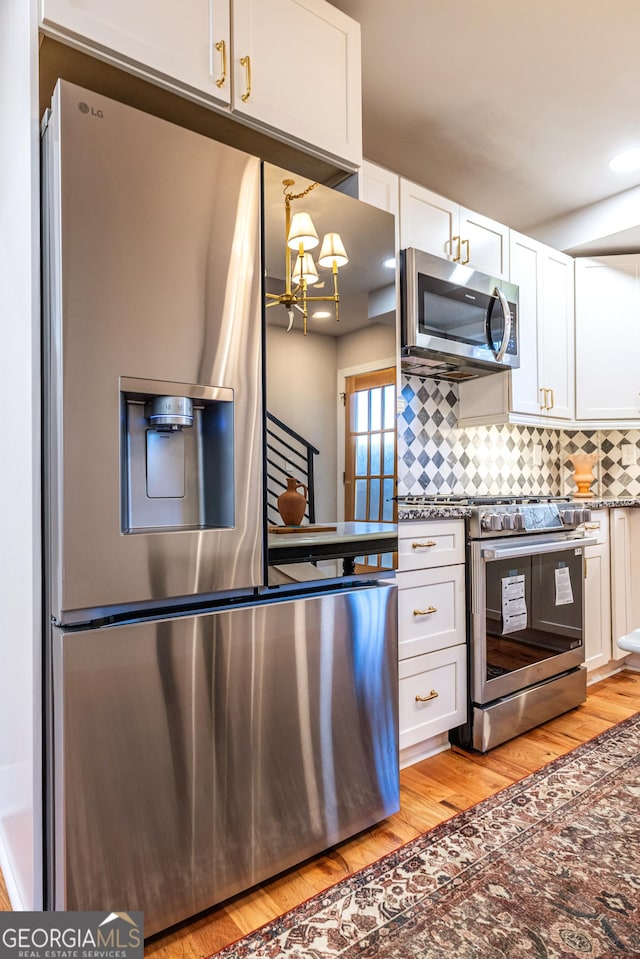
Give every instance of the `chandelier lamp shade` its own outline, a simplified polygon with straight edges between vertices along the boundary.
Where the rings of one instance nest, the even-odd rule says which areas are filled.
[[[304,198],[319,184],[313,183],[305,190],[295,195],[289,191],[296,181],[289,179],[283,181],[285,208],[285,289],[281,294],[267,293],[267,307],[284,306],[289,315],[288,332],[292,329],[296,310],[303,315],[303,335],[307,335],[308,304],[318,302],[334,302],[336,321],[339,321],[338,270],[348,263],[348,257],[340,235],[335,232],[327,233],[323,238],[317,262],[321,268],[331,269],[333,280],[333,293],[325,295],[310,295],[307,289],[319,283],[320,279],[311,251],[318,247],[320,239],[310,214],[304,211],[292,213],[291,202]]]

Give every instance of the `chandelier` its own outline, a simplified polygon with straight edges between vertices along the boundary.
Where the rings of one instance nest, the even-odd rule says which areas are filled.
[[[282,294],[267,293],[267,308],[280,305],[285,307],[289,316],[288,333],[292,328],[296,309],[303,315],[303,334],[307,335],[308,304],[314,302],[334,302],[336,321],[339,321],[338,269],[348,263],[348,257],[339,234],[335,232],[327,233],[323,239],[317,264],[324,268],[331,268],[333,279],[333,294],[323,295],[308,295],[308,288],[321,282],[311,251],[319,245],[319,237],[309,213],[301,212],[291,213],[291,203],[308,195],[319,184],[313,183],[303,192],[295,194],[288,191],[296,182],[291,179],[283,180],[285,208],[285,290]]]

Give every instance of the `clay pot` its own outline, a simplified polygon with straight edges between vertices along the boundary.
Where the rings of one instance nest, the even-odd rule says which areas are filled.
[[[600,455],[596,452],[592,453],[575,453],[569,456],[568,461],[574,466],[574,473],[573,480],[578,488],[576,492],[573,494],[575,498],[593,498],[595,494],[589,490],[594,481],[593,468]]]
[[[305,513],[307,496],[307,487],[301,482],[292,477],[287,477],[287,490],[280,495],[277,500],[277,507],[283,521],[286,526],[299,526]],[[297,491],[300,489],[304,490],[304,494]]]

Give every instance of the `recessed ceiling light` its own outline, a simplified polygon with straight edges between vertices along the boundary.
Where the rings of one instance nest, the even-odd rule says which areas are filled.
[[[328,311],[316,311],[311,315],[315,319],[322,319],[330,317],[331,313]]]
[[[383,266],[393,269],[395,269],[396,265],[396,259],[394,256],[383,261]]]
[[[640,147],[634,147],[618,154],[609,161],[609,166],[612,171],[617,172],[629,172],[640,168]]]

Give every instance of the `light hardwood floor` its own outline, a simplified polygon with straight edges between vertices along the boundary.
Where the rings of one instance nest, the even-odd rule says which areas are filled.
[[[401,811],[354,838],[255,888],[147,943],[144,955],[158,959],[202,959],[389,852],[441,822],[520,779],[640,710],[640,673],[624,671],[591,686],[584,705],[482,755],[451,749],[407,768],[401,772]],[[10,905],[0,875],[0,909],[9,909]]]

